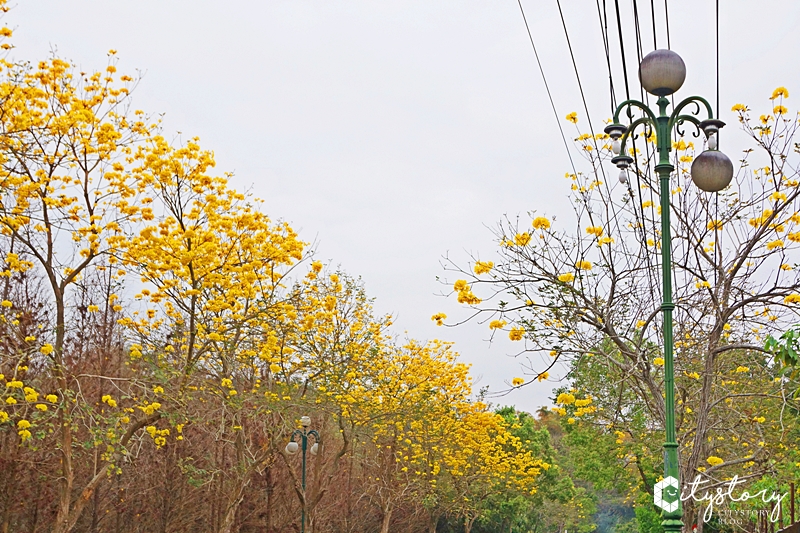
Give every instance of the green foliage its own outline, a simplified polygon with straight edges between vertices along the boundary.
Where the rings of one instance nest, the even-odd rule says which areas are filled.
[[[783,364],[789,370],[799,366],[800,359],[800,325],[795,325],[786,331],[776,340],[773,335],[769,335],[766,340],[764,347],[765,350],[774,356],[776,360]]]

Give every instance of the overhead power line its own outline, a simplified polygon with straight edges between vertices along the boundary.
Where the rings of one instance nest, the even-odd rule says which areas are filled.
[[[536,48],[534,42],[530,28],[522,5],[521,0],[517,0],[530,41],[537,62],[551,106],[555,116],[557,125],[565,147],[574,174],[577,175],[577,171],[563,130],[559,116],[557,112],[547,80]]]
[[[625,52],[619,6],[619,0],[615,0],[615,8],[620,48],[624,80],[625,84],[626,100],[630,100],[629,84],[626,61]]]
[[[612,114],[616,107],[616,102],[610,57],[610,51],[608,31],[608,26],[606,4],[606,0],[603,0],[603,9],[601,14],[600,5],[600,0],[596,0],[599,21],[600,23],[601,34],[603,41],[609,79],[610,100],[611,110]]]
[[[576,62],[564,17],[560,2],[560,0],[556,0],[566,39],[578,85],[581,96],[584,109],[596,152],[599,154],[599,151],[589,112]],[[601,173],[605,182],[606,179],[604,167],[600,164]]]

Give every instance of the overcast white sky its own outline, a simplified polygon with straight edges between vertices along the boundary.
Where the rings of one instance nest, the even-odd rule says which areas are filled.
[[[429,317],[437,311],[459,316],[457,303],[439,296],[440,259],[446,253],[465,261],[469,251],[490,259],[493,248],[490,228],[501,218],[538,210],[569,225],[568,182],[562,178],[570,166],[516,0],[263,0],[259,1],[141,0],[21,0],[4,19],[15,32],[13,58],[38,61],[53,49],[85,70],[104,68],[107,49],[118,49],[120,73],[142,71],[145,77],[134,94],[135,107],[164,114],[165,132],[201,137],[202,145],[215,151],[219,171],[234,171],[236,188],[250,188],[265,201],[269,216],[289,221],[307,241],[318,241],[318,256],[362,277],[380,312],[396,314],[396,332],[425,340],[436,337],[453,340],[481,386],[497,389],[521,373],[507,341],[489,346],[487,326],[474,323],[451,329],[435,328]],[[736,101],[766,108],[766,99],[779,84],[790,89],[789,109],[800,101],[800,2],[789,0],[723,0],[720,18],[720,104],[723,119],[731,125],[721,134],[722,149],[742,140],[730,108]],[[671,45],[687,62],[688,78],[679,95],[701,94],[715,104],[714,0],[668,0]],[[599,130],[610,113],[608,78],[596,0],[560,0],[594,127]],[[528,0],[523,3],[560,119],[577,110],[584,128],[587,122],[555,0]],[[632,92],[638,95],[632,0],[619,0]],[[552,382],[525,387],[500,400],[530,411],[547,404]],[[619,98],[625,95],[613,3],[607,0],[614,80]],[[649,0],[638,0],[644,53],[654,49]],[[658,48],[666,47],[664,0],[655,0]]]

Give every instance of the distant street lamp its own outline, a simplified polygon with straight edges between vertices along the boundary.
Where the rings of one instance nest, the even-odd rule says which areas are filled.
[[[311,424],[311,420],[309,416],[304,416],[300,418],[302,429],[293,430],[290,442],[286,445],[285,449],[286,453],[293,455],[302,450],[302,488],[303,498],[301,504],[301,533],[305,533],[306,517],[306,455],[307,449],[312,455],[316,456],[318,452],[321,439],[319,433],[315,430],[308,430]],[[312,446],[308,449],[308,440],[309,436],[313,436],[315,440]],[[299,442],[296,440],[299,436]]]
[[[611,161],[621,169],[620,182],[627,183],[627,170],[634,159],[625,153],[626,142],[637,127],[644,126],[646,130],[655,131],[659,160],[655,168],[660,180],[660,200],[661,212],[663,301],[662,305],[664,336],[666,441],[664,445],[664,479],[655,486],[654,502],[662,509],[662,525],[667,532],[679,532],[683,526],[680,499],[680,475],[675,426],[675,416],[672,313],[675,307],[672,299],[670,209],[670,175],[675,169],[669,157],[672,146],[671,134],[674,127],[682,135],[681,126],[688,121],[705,134],[708,149],[695,158],[691,167],[692,180],[699,189],[708,192],[718,192],[728,186],[733,176],[733,166],[729,158],[718,150],[718,132],[725,124],[714,117],[710,104],[702,97],[692,96],[680,101],[668,116],[667,108],[671,101],[666,97],[676,92],[682,85],[686,76],[686,67],[679,55],[669,50],[655,50],[643,58],[639,68],[639,77],[644,90],[658,97],[656,104],[660,110],[657,117],[644,102],[628,100],[620,104],[615,111],[613,121],[604,131],[612,138],[612,150],[615,155]],[[638,108],[644,114],[626,126],[620,123],[620,114],[625,109],[632,120],[632,108]],[[701,103],[707,112],[708,118],[702,121],[697,118],[701,110]],[[683,110],[692,103],[696,110],[690,114],[682,114]]]

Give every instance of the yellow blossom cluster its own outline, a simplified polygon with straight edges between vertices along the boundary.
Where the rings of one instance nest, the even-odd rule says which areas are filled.
[[[468,283],[464,280],[457,280],[454,284],[454,289],[457,293],[457,299],[459,303],[470,305],[475,305],[481,303],[481,299],[474,295]]]

